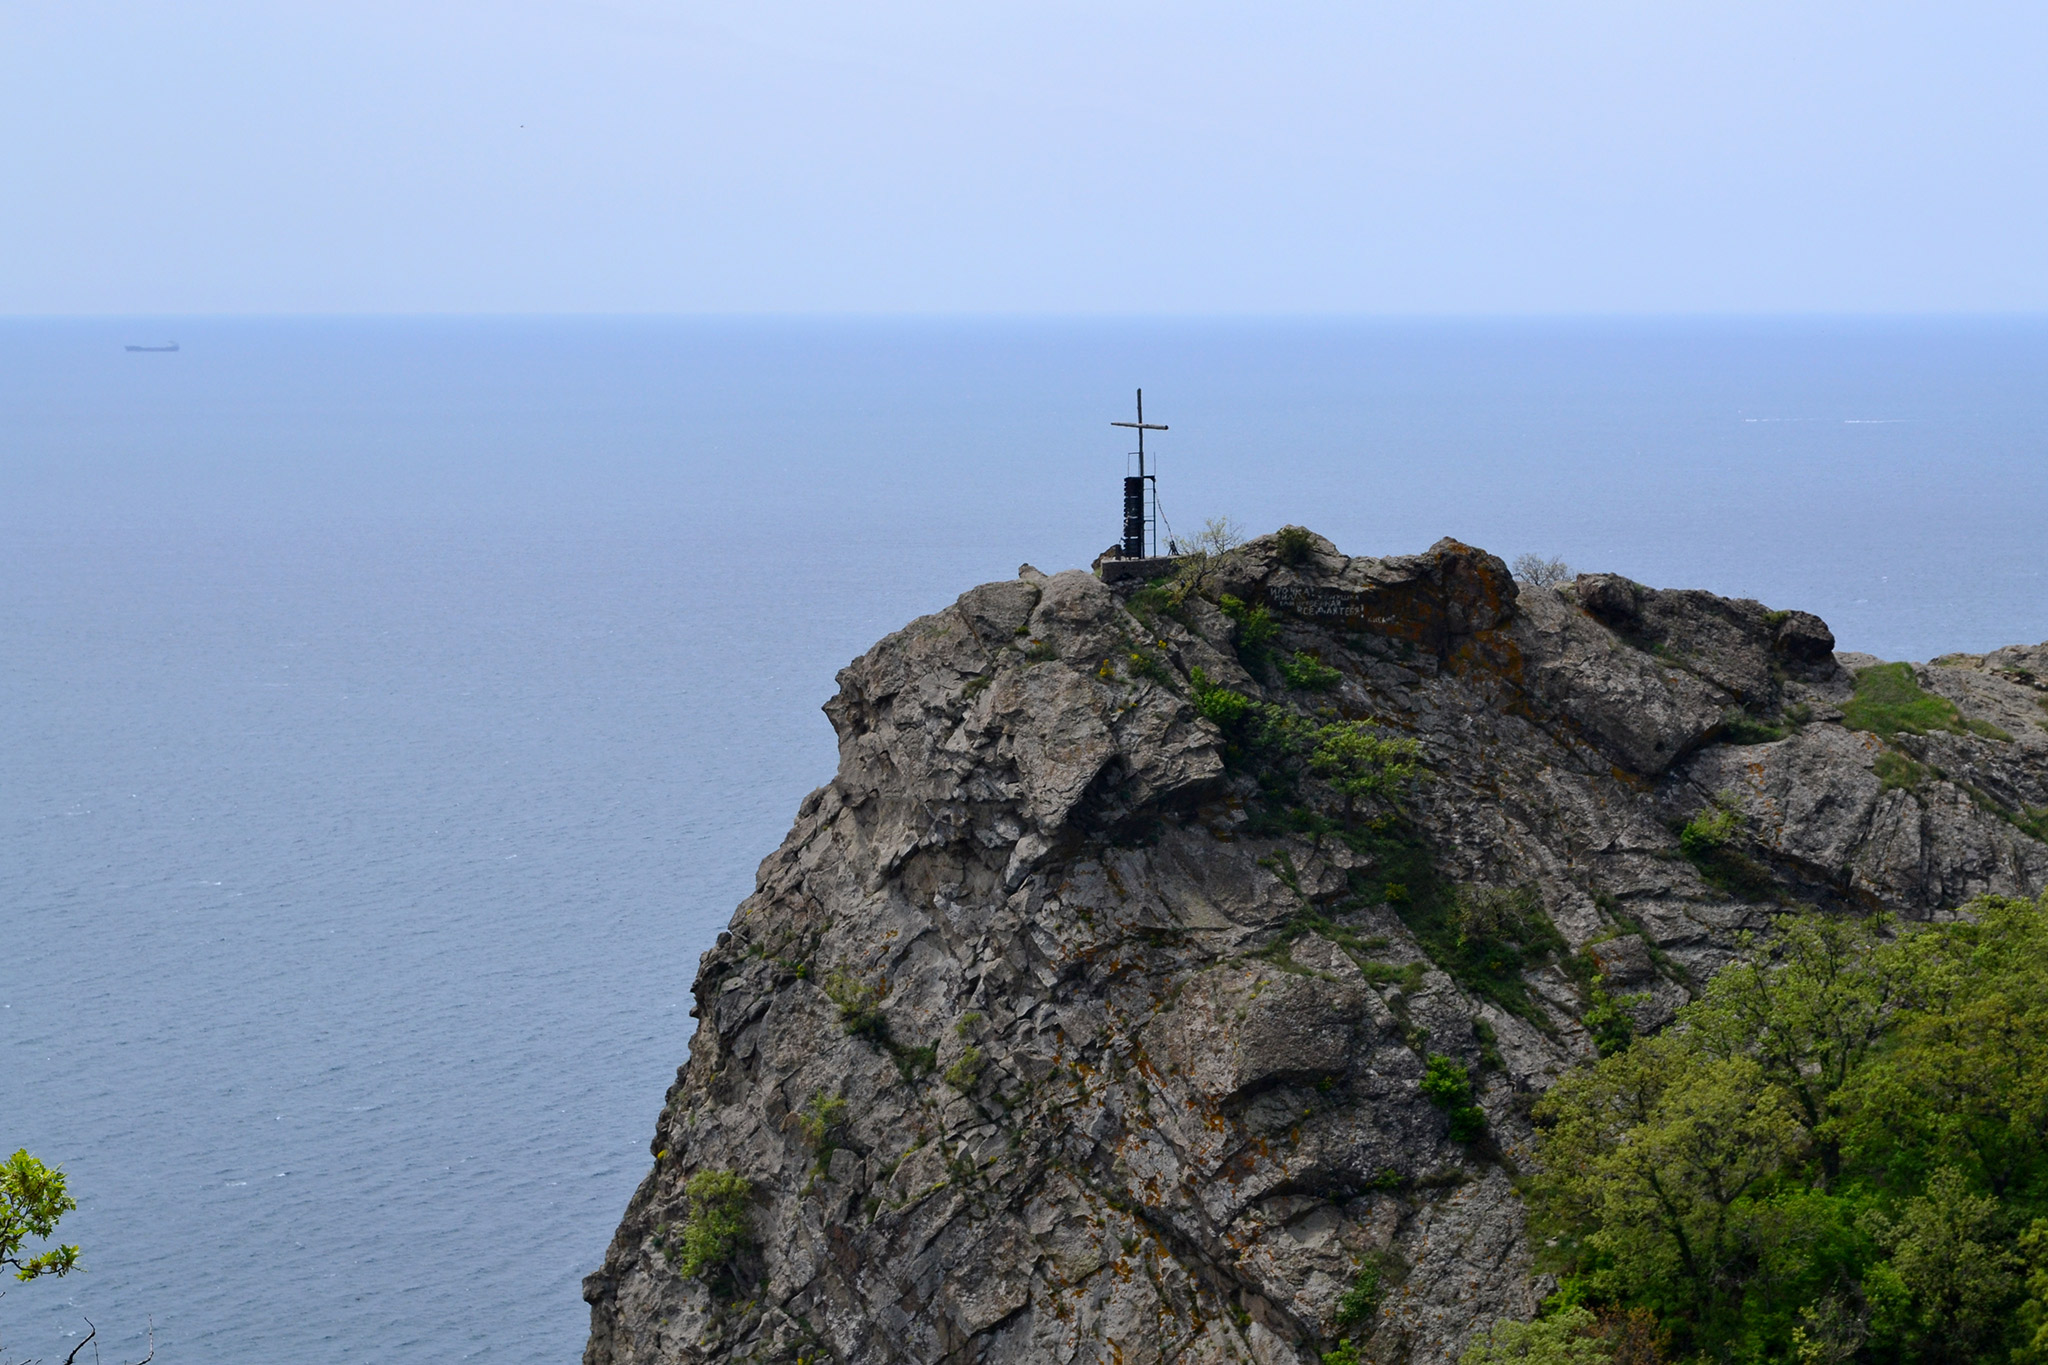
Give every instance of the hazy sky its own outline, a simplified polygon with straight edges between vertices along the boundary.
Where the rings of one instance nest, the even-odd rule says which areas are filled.
[[[2048,6],[2037,4],[1646,0],[1147,2],[1132,0],[761,0],[715,5],[679,0],[260,0],[0,0],[0,312],[613,311],[1417,312],[2042,310],[2048,299]]]

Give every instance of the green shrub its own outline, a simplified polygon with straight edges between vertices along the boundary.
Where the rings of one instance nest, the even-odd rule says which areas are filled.
[[[1779,897],[1770,871],[1737,846],[1736,839],[1743,825],[1732,795],[1724,793],[1716,797],[1714,803],[1694,816],[1679,832],[1680,852],[1692,863],[1708,884],[1736,898],[1752,901],[1767,901]]]
[[[747,1207],[753,1191],[749,1181],[734,1171],[708,1168],[693,1175],[685,1187],[689,1208],[684,1228],[678,1271],[683,1277],[710,1279],[728,1272],[749,1239]]]
[[[1163,685],[1172,683],[1173,676],[1162,656],[1140,647],[1128,654],[1128,669],[1132,676],[1145,678]]]
[[[1214,684],[1198,665],[1191,673],[1191,684],[1195,706],[1198,714],[1227,730],[1242,721],[1254,705],[1245,694]]]
[[[1033,637],[1028,643],[1024,651],[1024,657],[1027,663],[1034,664],[1058,659],[1057,649],[1050,643]]]
[[[1446,1113],[1450,1122],[1450,1136],[1455,1141],[1463,1143],[1474,1141],[1484,1134],[1486,1123],[1484,1113],[1473,1101],[1468,1068],[1449,1057],[1437,1054],[1428,1057],[1424,1079],[1419,1083],[1419,1090],[1431,1103]]]
[[[1314,655],[1305,651],[1297,651],[1289,658],[1280,660],[1279,668],[1283,678],[1290,686],[1310,691],[1326,691],[1336,686],[1343,678],[1340,670],[1324,664]]]
[[[1341,1297],[1332,1324],[1339,1329],[1350,1328],[1369,1323],[1379,1309],[1383,1296],[1383,1265],[1378,1257],[1367,1259],[1357,1272],[1352,1283]]]
[[[1741,828],[1741,817],[1731,802],[1726,804],[1718,801],[1696,814],[1682,829],[1679,840],[1681,851],[1689,858],[1700,858],[1726,846]]]
[[[1309,770],[1329,784],[1344,800],[1345,814],[1350,816],[1362,799],[1390,803],[1416,776],[1423,756],[1419,743],[1411,738],[1386,739],[1368,722],[1346,721],[1323,725],[1310,731]]]
[[[837,1129],[843,1124],[848,1107],[848,1101],[842,1097],[826,1097],[820,1092],[815,1092],[797,1117],[797,1124],[806,1142],[822,1160],[828,1157],[834,1145],[832,1138]]]
[[[1364,1365],[1363,1358],[1349,1338],[1341,1341],[1332,1349],[1321,1354],[1322,1365]]]
[[[850,1035],[863,1038],[880,1045],[886,1045],[890,1038],[887,1020],[881,1009],[882,992],[844,968],[832,970],[823,984],[824,993],[838,1009],[842,1024]]]
[[[934,1070],[937,1063],[937,1044],[917,1046],[900,1045],[892,1042],[888,1046],[888,1050],[903,1080],[907,1083]]]
[[[1278,624],[1267,607],[1260,605],[1250,605],[1232,595],[1224,594],[1217,604],[1237,626],[1235,644],[1240,660],[1251,673],[1257,674],[1271,654],[1271,642],[1278,632]]]
[[[1314,555],[1314,535],[1305,528],[1294,525],[1282,526],[1275,536],[1275,553],[1281,563],[1291,566],[1298,566],[1306,562]]]
[[[978,1082],[986,1061],[983,1051],[977,1046],[969,1044],[943,1077],[947,1084],[964,1093],[972,1090]]]

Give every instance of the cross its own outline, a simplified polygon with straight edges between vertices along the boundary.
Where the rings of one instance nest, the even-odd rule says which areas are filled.
[[[1142,398],[1142,389],[1136,390],[1137,422],[1111,422],[1112,427],[1134,428],[1139,432],[1138,441],[1139,478],[1145,477],[1144,453],[1144,432],[1148,430],[1157,430],[1164,431],[1170,429],[1164,424],[1146,424],[1143,419]]]

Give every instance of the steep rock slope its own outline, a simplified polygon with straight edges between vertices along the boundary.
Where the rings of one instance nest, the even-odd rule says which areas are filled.
[[[1252,542],[1177,606],[1156,590],[1122,598],[1089,574],[1022,571],[890,636],[842,672],[828,712],[841,742],[838,776],[810,796],[696,979],[698,1029],[656,1126],[655,1159],[586,1295],[593,1309],[587,1365],[691,1361],[1313,1361],[1341,1335],[1372,1360],[1448,1361],[1477,1326],[1532,1309],[1541,1293],[1512,1176],[1529,1149],[1528,1103],[1559,1071],[1592,1054],[1589,1005],[1651,1027],[1791,904],[1927,918],[1979,892],[2034,893],[2047,883],[2048,647],[1949,658],[1908,672],[1951,723],[1851,730],[1857,682],[1817,617],[1594,574],[1561,589],[1517,586],[1496,557],[1449,540],[1416,557],[1352,558],[1294,531]],[[1246,728],[1263,717],[1312,736],[1359,718],[1419,746],[1422,771],[1396,801],[1360,808]],[[690,1178],[730,1170],[748,1182],[737,1254],[711,1271],[685,1278]],[[1432,1056],[1465,1066],[1484,1131],[1463,1100],[1422,1084]],[[1250,720],[1197,701],[1233,692],[1251,704]]]

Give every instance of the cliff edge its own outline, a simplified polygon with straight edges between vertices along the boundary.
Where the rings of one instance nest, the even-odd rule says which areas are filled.
[[[1443,1362],[1495,1317],[1530,1315],[1542,1293],[1513,1180],[1530,1153],[1530,1101],[1613,1034],[1658,1028],[1714,971],[1794,905],[1926,920],[1982,892],[2037,895],[2048,880],[2048,645],[1907,666],[1842,654],[1815,616],[1595,574],[1557,588],[1516,584],[1498,557],[1448,539],[1417,556],[1355,559],[1292,527],[1213,562],[1197,582],[1118,593],[1083,571],[984,585],[882,641],[838,675],[838,775],[810,796],[696,978],[698,1029],[655,1127],[655,1160],[585,1293],[593,1314],[585,1365],[688,1361],[1313,1362],[1342,1335],[1368,1360]]]

